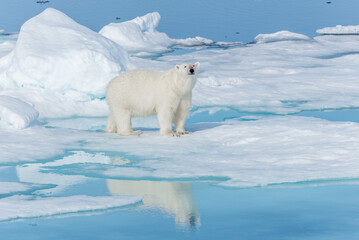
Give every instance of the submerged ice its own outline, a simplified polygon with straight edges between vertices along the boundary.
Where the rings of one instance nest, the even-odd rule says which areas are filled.
[[[13,196],[0,199],[0,209],[2,213],[0,217],[0,222],[5,221],[39,217],[45,217],[75,213],[88,212],[99,210],[105,210],[113,208],[120,207],[136,203],[142,200],[142,196],[95,196],[97,197],[82,195],[73,195],[75,196],[63,197],[38,197],[34,199],[27,196]]]

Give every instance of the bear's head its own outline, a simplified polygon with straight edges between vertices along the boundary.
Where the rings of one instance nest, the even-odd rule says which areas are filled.
[[[192,75],[197,76],[200,64],[199,62],[194,63],[196,64],[190,63],[185,63],[180,65],[176,65],[176,67],[175,67],[178,73],[182,75]]]
[[[178,89],[180,89],[180,92],[184,93],[189,92],[193,89],[196,83],[200,63],[196,62],[195,64],[191,63],[187,63],[175,66],[175,69],[178,77],[175,79],[175,83]]]

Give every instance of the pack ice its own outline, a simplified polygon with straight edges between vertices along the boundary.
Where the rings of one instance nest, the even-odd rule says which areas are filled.
[[[313,118],[287,115],[305,110],[337,109],[359,107],[358,61],[359,35],[322,35],[312,38],[286,31],[258,35],[252,43],[239,46],[222,49],[209,49],[178,56],[165,56],[154,59],[129,57],[127,51],[138,56],[148,56],[152,50],[167,51],[174,44],[179,47],[179,42],[156,30],[160,18],[158,13],[152,13],[121,24],[110,24],[101,33],[107,32],[106,37],[78,24],[64,14],[54,9],[48,9],[25,23],[20,32],[17,44],[1,45],[8,54],[0,59],[0,115],[2,122],[0,132],[0,165],[13,169],[19,184],[7,179],[0,184],[0,194],[7,196],[0,198],[0,212],[6,213],[0,220],[47,216],[72,212],[105,209],[140,200],[123,198],[78,196],[58,197],[76,184],[80,185],[91,179],[174,180],[213,180],[222,186],[239,187],[267,186],[275,184],[304,182],[349,181],[358,179],[359,124],[354,122],[334,122]],[[105,86],[112,76],[132,67],[165,70],[179,63],[199,61],[202,67],[193,95],[193,109],[190,116],[188,128],[193,134],[179,138],[161,138],[155,135],[157,126],[146,120],[135,120],[134,127],[143,129],[145,134],[136,138],[124,138],[102,132],[106,118],[89,118],[108,115],[104,98]],[[221,111],[237,113],[229,116],[238,118],[226,121],[218,115]],[[206,113],[206,119],[195,120],[198,115]],[[35,124],[37,120],[48,121],[47,125]],[[340,29],[325,29],[326,33],[334,33]],[[126,45],[133,35],[135,45]],[[182,43],[194,46],[195,40]],[[72,118],[62,119],[71,116],[82,116],[88,118]],[[24,129],[19,130],[8,125]],[[45,117],[57,118],[52,120]]]

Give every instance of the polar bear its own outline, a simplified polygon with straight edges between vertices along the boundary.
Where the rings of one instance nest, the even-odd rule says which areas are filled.
[[[128,71],[116,77],[110,81],[107,88],[106,99],[110,109],[110,112],[106,128],[106,132],[113,133],[117,133],[122,136],[137,135],[141,134],[141,131],[133,131],[131,124],[131,116],[138,116],[143,117],[157,114],[158,123],[159,123],[161,136],[171,136],[187,134],[190,133],[184,130],[185,121],[191,105],[192,91],[196,83],[199,68],[200,64],[198,62],[194,64],[188,63],[178,65],[164,72],[159,72],[148,70],[134,70]],[[172,130],[172,123],[174,123],[176,130],[175,134]]]

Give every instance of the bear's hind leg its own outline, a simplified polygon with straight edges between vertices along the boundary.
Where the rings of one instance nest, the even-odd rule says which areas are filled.
[[[117,128],[117,133],[122,136],[140,135],[143,132],[139,130],[138,131],[134,131],[132,130],[131,121],[131,112],[128,110],[119,108],[114,111],[113,114],[116,124]]]
[[[116,133],[117,131],[116,123],[113,118],[112,114],[110,113],[109,117],[108,118],[107,124],[105,130],[106,132],[111,133]]]

